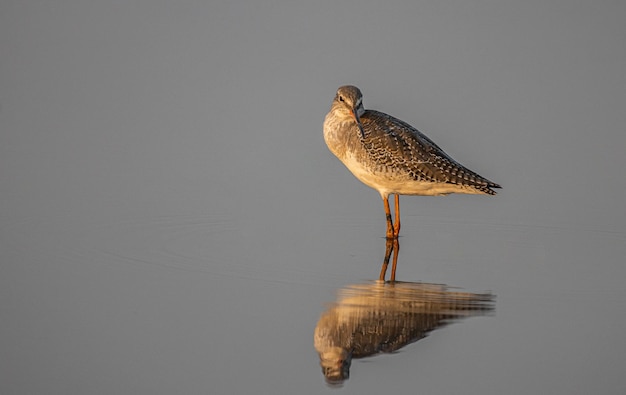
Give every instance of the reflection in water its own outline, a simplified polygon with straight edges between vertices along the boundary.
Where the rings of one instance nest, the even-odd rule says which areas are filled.
[[[338,299],[320,318],[315,329],[314,344],[319,355],[323,373],[329,384],[340,384],[349,377],[350,364],[353,358],[362,358],[381,353],[390,353],[424,337],[430,332],[462,318],[474,315],[483,315],[493,310],[493,295],[489,293],[481,294],[449,291],[446,285],[403,282],[379,282],[353,285],[340,290]]]

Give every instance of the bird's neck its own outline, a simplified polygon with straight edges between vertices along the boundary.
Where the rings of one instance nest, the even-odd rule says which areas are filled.
[[[343,160],[348,156],[349,152],[353,150],[361,144],[360,138],[361,138],[360,132],[356,122],[352,116],[346,116],[342,113],[330,111],[327,115],[324,124],[324,138],[328,147],[334,155]]]

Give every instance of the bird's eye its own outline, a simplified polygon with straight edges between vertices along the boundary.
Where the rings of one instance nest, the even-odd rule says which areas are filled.
[[[341,96],[339,96],[339,101],[344,102],[344,98]]]

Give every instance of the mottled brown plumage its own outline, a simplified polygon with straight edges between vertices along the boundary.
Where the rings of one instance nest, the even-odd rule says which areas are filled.
[[[338,90],[324,124],[324,138],[329,148],[348,168],[361,181],[379,192],[384,201],[387,218],[387,237],[398,237],[400,224],[398,195],[446,195],[452,193],[496,195],[492,188],[500,188],[499,185],[466,168],[453,159],[431,140],[412,126],[396,118],[381,112],[364,109],[360,90],[353,86],[342,86]],[[395,194],[396,218],[396,226],[393,226],[388,201],[389,194]]]
[[[360,118],[364,133],[362,143],[370,158],[382,168],[391,168],[398,172],[404,172],[415,181],[430,182],[441,182],[473,188],[490,195],[497,194],[491,188],[500,188],[494,183],[466,168],[454,160],[426,136],[408,124],[384,113],[372,110],[366,110]]]

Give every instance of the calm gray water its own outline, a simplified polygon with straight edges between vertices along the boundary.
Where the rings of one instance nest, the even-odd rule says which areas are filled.
[[[33,2],[4,1],[0,8],[0,357],[0,394],[288,394],[408,392],[430,394],[624,394],[626,267],[626,156],[626,52],[625,3],[569,1],[443,1],[331,2],[241,1],[216,4],[188,1]],[[398,292],[388,285],[376,283],[385,253],[385,218],[379,194],[359,183],[325,147],[320,129],[337,87],[348,83],[361,87],[366,107],[388,112],[416,126],[461,163],[503,186],[498,196],[401,197],[403,222],[396,279],[415,287],[493,297],[492,305],[462,315],[453,309],[416,310],[440,300],[410,298],[411,311],[398,315],[395,298],[341,307],[347,291],[370,287]],[[326,385],[314,336],[320,332],[357,343],[358,333],[395,333],[407,327],[403,336],[369,337],[382,352],[403,343],[394,353],[353,355],[348,379],[340,387]],[[371,320],[385,314],[397,323],[393,330]]]

